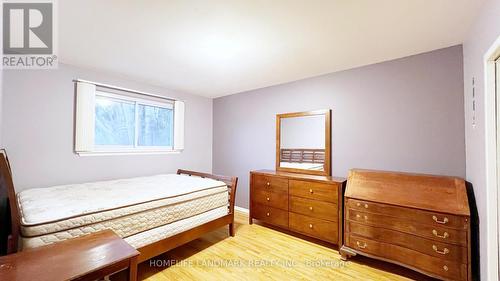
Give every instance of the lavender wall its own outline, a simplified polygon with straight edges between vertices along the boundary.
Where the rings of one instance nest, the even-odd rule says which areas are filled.
[[[267,168],[273,170],[275,163],[275,115],[281,113],[328,108],[332,109],[332,158],[333,176],[346,176],[350,168],[367,168],[419,172],[465,177],[465,162],[462,46],[456,46],[409,57],[276,86],[214,99],[213,171],[220,174],[235,175],[240,178],[236,206],[248,207],[248,175],[250,170]]]
[[[11,162],[17,191],[32,187],[42,187],[59,184],[75,183],[174,172],[179,168],[210,172],[212,168],[212,99],[173,92],[161,87],[131,81],[127,78],[60,64],[58,70],[5,70],[3,79],[2,134],[2,145],[7,148]],[[186,104],[185,129],[185,149],[181,154],[153,155],[92,156],[80,157],[73,153],[73,129],[74,84],[71,80],[80,78],[167,96],[182,99]]]
[[[482,11],[478,16],[477,20],[471,30],[470,35],[464,43],[464,72],[465,118],[466,150],[467,180],[471,182],[473,186],[479,213],[480,229],[480,267],[481,277],[486,281],[488,270],[494,271],[494,268],[488,268],[489,261],[487,255],[487,250],[489,247],[487,237],[487,201],[486,178],[485,131],[485,92],[484,81],[485,77],[484,68],[484,56],[490,47],[500,34],[500,1],[496,0],[489,0],[484,5]],[[472,126],[472,77],[475,77],[476,95],[476,125],[474,129]],[[493,250],[493,254],[498,254],[498,250]]]

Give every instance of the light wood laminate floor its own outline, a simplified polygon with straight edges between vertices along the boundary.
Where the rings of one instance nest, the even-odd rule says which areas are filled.
[[[317,241],[293,234],[285,233],[257,224],[249,225],[247,214],[236,212],[236,237],[229,237],[227,227],[222,228],[146,262],[139,265],[139,280],[159,281],[168,280],[297,280],[433,280],[412,271],[390,264],[361,257],[355,257],[346,262],[341,261],[336,247],[328,244],[322,244]],[[123,279],[123,274],[119,274],[110,279],[115,280]]]

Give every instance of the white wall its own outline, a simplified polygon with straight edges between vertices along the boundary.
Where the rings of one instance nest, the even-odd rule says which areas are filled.
[[[2,114],[2,107],[3,87],[3,67],[0,66],[0,147],[2,147]],[[3,20],[0,20],[0,50],[4,51],[3,50]],[[0,10],[0,14],[1,12],[3,16],[3,5],[1,5]]]
[[[479,214],[480,252],[480,271],[482,280],[487,280],[487,270],[495,270],[488,267],[487,251],[490,246],[487,242],[487,202],[486,179],[485,128],[485,92],[484,81],[485,77],[484,68],[484,61],[483,57],[498,36],[500,36],[500,1],[496,0],[489,0],[484,4],[483,8],[471,30],[470,34],[464,45],[464,84],[465,106],[466,162],[466,177],[468,181],[472,183],[476,199]],[[477,119],[475,129],[472,125],[472,78],[475,77],[476,109],[476,117]]]
[[[3,147],[2,136],[3,129],[2,125],[3,109],[2,103],[3,99],[3,82],[4,72],[2,68],[0,66],[0,148]],[[1,37],[1,32],[0,35]]]
[[[179,168],[210,172],[212,168],[212,99],[183,94],[143,83],[133,82],[126,78],[61,64],[57,70],[4,70],[2,115],[3,119],[2,144],[7,150],[12,164],[15,184],[18,191],[27,188],[102,180],[174,172]],[[72,80],[77,78],[85,79],[181,99],[186,102],[185,129],[185,149],[181,154],[153,155],[103,156],[81,157],[73,154],[74,92],[74,84]]]

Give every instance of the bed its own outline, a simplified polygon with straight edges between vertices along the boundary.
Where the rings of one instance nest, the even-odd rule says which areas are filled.
[[[16,194],[14,188],[11,171],[6,152],[2,150],[0,154],[0,195],[4,194],[8,199],[10,211],[11,226],[7,249],[9,253],[50,244],[107,229],[111,229],[140,252],[139,263],[197,238],[224,225],[229,225],[229,234],[234,237],[234,201],[237,182],[237,178],[180,170],[175,174],[170,174],[79,184],[29,189]]]

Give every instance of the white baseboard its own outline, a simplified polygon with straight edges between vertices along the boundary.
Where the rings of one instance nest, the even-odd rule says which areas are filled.
[[[249,209],[241,207],[235,206],[235,208],[234,206],[235,210],[246,214],[249,214]]]

